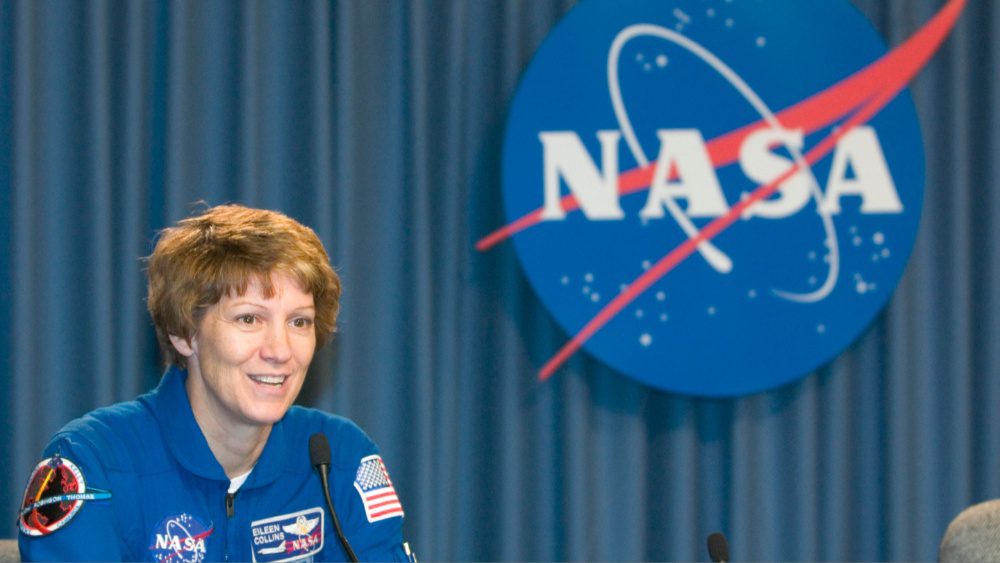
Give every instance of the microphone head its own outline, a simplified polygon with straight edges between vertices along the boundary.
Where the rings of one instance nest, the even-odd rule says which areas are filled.
[[[993,499],[968,507],[952,520],[948,526],[939,547],[938,561],[945,563],[971,563],[1000,561],[1000,534],[997,533],[1000,528],[1000,499]]]
[[[711,560],[716,563],[729,561],[729,554],[728,541],[722,533],[718,532],[712,532],[707,539],[707,547]]]
[[[331,461],[331,449],[327,437],[322,433],[314,433],[309,440],[309,449],[311,464],[315,467],[321,465],[330,465]]]

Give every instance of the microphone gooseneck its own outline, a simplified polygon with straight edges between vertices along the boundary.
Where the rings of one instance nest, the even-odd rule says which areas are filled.
[[[329,510],[334,528],[339,540],[345,551],[349,560],[356,563],[358,559],[343,532],[330,495],[328,480],[328,474],[331,461],[331,450],[328,440],[324,434],[316,433],[309,438],[309,450],[311,463],[319,473],[326,503]]]
[[[728,542],[725,536],[719,532],[712,532],[707,538],[707,547],[711,560],[716,563],[725,563],[729,561],[729,553]]]

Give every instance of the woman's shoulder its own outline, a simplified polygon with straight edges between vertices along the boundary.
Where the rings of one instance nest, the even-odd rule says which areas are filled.
[[[159,428],[154,418],[147,408],[138,401],[133,400],[96,409],[64,425],[51,439],[46,451],[69,452],[89,453],[100,459],[107,471],[135,471],[141,459],[147,458],[150,444],[158,442]]]
[[[289,433],[303,442],[316,433],[323,433],[331,445],[332,463],[339,467],[356,467],[360,458],[377,453],[377,446],[358,424],[346,417],[326,412],[318,409],[299,406],[294,406],[287,412],[283,421]]]

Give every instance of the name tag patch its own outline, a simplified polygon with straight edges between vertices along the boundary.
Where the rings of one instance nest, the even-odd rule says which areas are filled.
[[[293,561],[319,553],[324,547],[324,511],[319,506],[301,511],[251,522],[252,553],[254,563],[273,563]]]

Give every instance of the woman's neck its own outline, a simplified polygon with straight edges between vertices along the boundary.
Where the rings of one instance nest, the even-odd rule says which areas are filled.
[[[260,456],[271,432],[273,424],[254,424],[243,421],[237,421],[227,416],[227,410],[207,400],[205,391],[189,373],[186,388],[194,417],[205,438],[214,456],[230,479],[250,471],[256,463]]]
[[[230,479],[243,474],[251,470],[259,458],[269,436],[272,426],[250,426],[238,427],[209,424],[202,424],[196,413],[196,418],[212,452]]]

